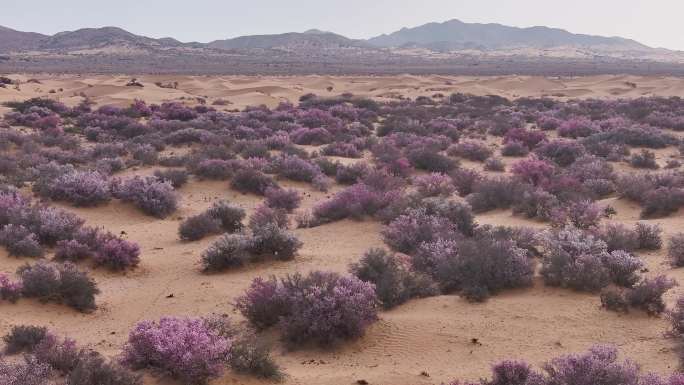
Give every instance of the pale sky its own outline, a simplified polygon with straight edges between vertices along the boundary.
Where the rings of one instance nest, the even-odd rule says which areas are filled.
[[[87,27],[118,26],[136,34],[154,37],[173,37],[185,42],[194,41],[205,42],[244,35],[298,32],[313,28],[335,32],[353,38],[366,38],[395,31],[405,26],[411,27],[435,21],[439,22],[456,18],[466,22],[497,23],[521,27],[541,25],[566,29],[570,32],[630,38],[650,46],[684,50],[684,0],[398,0],[252,0],[248,1],[216,0],[0,0],[0,25],[19,30],[50,34]]]

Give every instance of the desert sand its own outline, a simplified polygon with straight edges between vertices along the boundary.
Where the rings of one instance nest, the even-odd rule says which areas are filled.
[[[625,356],[640,363],[645,370],[668,374],[678,367],[675,341],[666,337],[668,321],[638,312],[622,314],[601,310],[599,296],[546,287],[539,280],[531,289],[508,291],[477,305],[455,296],[443,296],[411,301],[393,310],[380,312],[380,320],[359,340],[332,350],[306,349],[288,352],[273,333],[275,358],[287,374],[285,384],[352,384],[362,379],[371,384],[439,384],[457,378],[477,379],[488,375],[491,362],[516,357],[537,364],[560,354],[583,351],[595,343],[616,344]],[[23,300],[16,305],[0,303],[0,335],[16,324],[40,324],[111,356],[118,354],[133,324],[144,319],[156,319],[164,315],[193,316],[228,313],[238,323],[242,318],[231,305],[255,277],[323,269],[344,272],[371,247],[382,247],[381,224],[373,221],[343,221],[308,229],[294,230],[304,244],[294,262],[271,262],[211,276],[200,273],[199,255],[216,237],[183,244],[176,233],[181,218],[200,213],[218,199],[227,199],[245,207],[249,215],[262,199],[232,191],[226,182],[194,181],[179,189],[182,204],[177,213],[163,221],[148,217],[128,205],[114,202],[92,209],[55,204],[86,219],[86,225],[100,226],[141,244],[143,261],[138,269],[125,275],[91,270],[103,294],[98,296],[99,310],[84,315],[66,307]],[[608,98],[650,96],[684,96],[684,79],[663,77],[603,76],[580,78],[502,77],[489,78],[432,76],[362,77],[228,77],[146,76],[138,78],[145,88],[124,86],[131,78],[126,76],[9,75],[14,79],[36,79],[41,83],[23,83],[18,88],[0,89],[0,102],[48,95],[71,105],[81,101],[83,93],[99,105],[109,104],[126,105],[137,98],[153,103],[171,100],[205,98],[208,105],[219,98],[231,102],[220,109],[241,109],[246,106],[263,104],[272,107],[283,101],[295,102],[303,94],[335,95],[346,92],[387,100],[456,92],[500,95],[505,97],[546,96],[564,98]],[[499,210],[477,216],[478,223],[542,227],[547,225],[512,215],[510,211]],[[642,254],[652,276],[662,272],[684,283],[684,269],[672,270],[666,265],[665,250]],[[639,220],[639,206],[613,198],[605,201],[617,209],[618,214],[610,220],[631,224]],[[293,187],[305,193],[304,207],[309,207],[338,190],[338,185],[326,194],[311,189],[309,185],[280,181],[282,186]],[[665,237],[684,228],[684,216],[678,214],[647,222],[661,224]],[[258,380],[229,373],[211,385],[264,383]],[[10,257],[0,248],[0,271],[12,272],[26,261]],[[127,171],[123,176],[152,173],[155,169],[147,167]],[[147,375],[146,385],[175,383]],[[178,81],[178,89],[160,88],[153,83]],[[684,291],[681,287],[668,292],[668,304]],[[658,154],[659,162],[675,153],[674,148]],[[481,171],[481,164],[463,163]]]

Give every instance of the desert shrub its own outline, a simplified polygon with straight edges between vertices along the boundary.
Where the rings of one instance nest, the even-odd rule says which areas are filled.
[[[5,246],[9,254],[15,256],[40,257],[43,255],[44,251],[39,241],[37,236],[24,226],[13,224],[9,224],[0,228],[0,245]]]
[[[221,221],[216,218],[207,212],[205,212],[185,219],[179,226],[179,235],[181,240],[188,241],[195,241],[203,238],[208,235],[218,233],[221,231],[222,227]]]
[[[597,385],[597,379],[601,379],[600,385],[625,384],[636,385],[638,381],[639,366],[630,361],[618,362],[618,353],[616,348],[609,346],[593,346],[588,353],[577,355],[569,355],[556,358],[545,364],[543,368],[546,373],[546,383],[564,385]]]
[[[441,154],[433,148],[425,147],[419,147],[410,150],[407,154],[407,158],[412,166],[418,169],[432,172],[447,173],[458,166],[458,162],[446,156]]]
[[[67,380],[69,385],[90,385],[94,384],[103,385],[142,385],[142,378],[116,363],[105,360],[98,352],[88,351],[85,350],[80,353],[77,364],[68,375]]]
[[[303,127],[290,134],[291,142],[301,145],[321,145],[326,144],[332,142],[333,138],[330,132],[324,128],[320,127],[314,128],[307,128]]]
[[[634,154],[631,156],[629,161],[632,166],[636,168],[647,169],[658,169],[659,167],[656,161],[655,153],[647,150],[642,150],[640,153]]]
[[[644,250],[657,250],[661,249],[662,245],[662,236],[661,238],[662,230],[657,224],[651,225],[642,222],[638,222],[635,226],[635,229],[639,246],[638,248]]]
[[[269,188],[279,188],[276,182],[270,177],[257,170],[244,168],[236,172],[231,181],[231,186],[238,191],[244,193],[251,193],[263,196]]]
[[[541,131],[532,130],[528,130],[521,128],[514,128],[507,131],[504,140],[504,145],[512,142],[517,143],[521,143],[527,148],[532,149],[540,143],[546,140],[546,134]]]
[[[165,218],[176,210],[177,206],[177,197],[170,182],[162,182],[154,177],[148,177],[144,178],[136,176],[122,182],[114,183],[114,197],[133,204],[147,214],[160,218]]]
[[[224,364],[230,356],[231,342],[208,328],[202,319],[187,319],[168,317],[163,317],[158,322],[150,321],[143,321],[137,324],[130,333],[122,355],[122,363],[134,369],[153,368],[161,371],[188,384],[206,384],[210,379],[218,377],[222,373]]]
[[[500,158],[496,157],[491,157],[486,160],[484,165],[484,169],[488,171],[500,172],[504,172],[505,170],[505,164]]]
[[[79,351],[74,340],[67,338],[61,340],[51,334],[47,334],[35,347],[33,353],[39,362],[48,364],[52,368],[65,375],[71,372],[77,366],[79,359]]]
[[[552,210],[551,220],[553,225],[557,227],[563,227],[568,224],[580,229],[585,229],[596,228],[604,217],[606,217],[606,212],[604,208],[593,202],[588,200],[580,200],[578,201],[571,202],[562,207],[558,207]]]
[[[18,274],[21,278],[23,287],[22,294],[26,297],[35,297],[42,301],[52,301],[63,303],[80,311],[85,312],[95,309],[95,295],[100,293],[96,283],[83,272],[78,271],[74,265],[68,263],[60,264],[45,262],[39,262],[32,266],[26,265],[18,269]]]
[[[432,174],[415,177],[413,183],[420,195],[428,197],[444,195],[442,196],[449,196],[454,192],[455,188],[450,177],[446,175],[438,173],[432,173]]]
[[[10,280],[4,273],[0,273],[0,300],[5,300],[14,303],[16,303],[21,296],[22,286],[20,282]]]
[[[35,218],[32,226],[40,242],[49,246],[55,245],[58,241],[71,238],[82,225],[84,220],[71,213],[52,207],[40,207],[35,210]]]
[[[167,170],[156,170],[153,175],[163,182],[169,182],[176,189],[181,187],[188,182],[188,174],[186,170],[178,169],[171,169]]]
[[[207,211],[211,216],[219,220],[224,231],[229,232],[235,232],[241,230],[243,227],[242,221],[246,215],[244,209],[238,206],[231,204],[226,201],[218,201],[211,206]]]
[[[5,348],[5,353],[12,355],[24,352],[29,353],[33,352],[38,345],[49,335],[47,328],[29,325],[18,325],[12,327],[9,333],[2,337],[6,345]]]
[[[630,252],[639,249],[640,246],[638,236],[636,231],[628,228],[620,223],[608,223],[601,227],[599,231],[599,237],[606,243],[608,251],[621,250]]]
[[[333,142],[322,149],[321,154],[328,156],[335,156],[349,158],[361,158],[362,153],[356,145],[352,143],[338,142]]]
[[[192,166],[191,171],[197,176],[201,178],[213,180],[225,180],[231,177],[236,171],[235,163],[231,160],[215,159],[205,159]]]
[[[253,305],[263,308],[263,304],[252,303],[251,300],[265,298],[267,303],[278,302],[284,304],[276,309],[282,311],[278,323],[286,341],[293,344],[301,344],[311,342],[323,345],[329,345],[337,341],[357,338],[364,334],[366,328],[377,319],[376,310],[376,297],[373,285],[362,281],[355,277],[342,277],[335,273],[319,272],[312,272],[305,276],[298,274],[288,276],[276,284],[274,296],[256,297],[243,297],[238,300],[238,307],[243,314],[249,314]]]
[[[495,209],[509,208],[515,201],[515,199],[519,194],[521,187],[517,182],[509,178],[503,177],[488,179],[482,179],[477,182],[473,189],[473,193],[466,198],[475,213],[479,213]]]
[[[221,271],[230,268],[235,268],[243,266],[249,259],[249,251],[251,247],[251,239],[247,236],[243,234],[225,234],[204,251],[201,256],[201,263],[205,272],[210,272]]]
[[[649,191],[641,198],[642,210],[641,214],[642,218],[649,218],[665,216],[677,211],[684,203],[684,191],[679,188],[660,187],[653,190]]]
[[[678,267],[684,266],[684,233],[680,232],[672,235],[669,240],[668,245],[668,256],[672,265]]]
[[[568,120],[563,121],[557,129],[559,136],[564,137],[574,138],[583,137],[587,137],[591,135],[597,131],[597,127],[595,125],[591,120],[581,117],[574,117]]]
[[[644,278],[639,284],[635,285],[633,289],[627,291],[626,298],[630,306],[640,309],[651,315],[658,315],[665,311],[666,307],[665,303],[662,297],[666,292],[677,285],[676,281],[662,275],[652,279]]]
[[[423,274],[410,271],[405,264],[395,255],[388,254],[384,249],[372,249],[365,253],[359,262],[350,266],[350,272],[363,281],[373,283],[375,287],[376,294],[385,309],[390,309],[416,297],[420,298],[438,294],[438,290],[431,278]]]
[[[314,181],[322,172],[318,166],[311,162],[294,155],[283,155],[273,161],[273,170],[279,175],[290,180],[310,183]]]
[[[273,277],[268,280],[260,278],[255,278],[243,296],[239,297],[236,301],[236,307],[247,320],[256,328],[260,330],[270,327],[277,324],[281,316],[287,313],[288,309],[287,303],[282,295],[278,280]]]
[[[24,362],[14,363],[8,363],[0,358],[0,382],[4,385],[44,385],[48,383],[51,375],[51,371],[49,365],[38,362],[36,359],[26,355]]]
[[[92,257],[95,253],[89,245],[80,242],[77,240],[73,239],[71,240],[64,240],[57,243],[55,250],[55,260],[64,261],[77,262]]]
[[[530,218],[538,218],[544,220],[550,220],[555,209],[559,206],[559,202],[556,196],[542,189],[525,189],[514,204],[513,203],[512,209],[515,214],[522,214]]]
[[[363,162],[359,162],[348,166],[340,165],[337,167],[337,171],[335,175],[335,179],[338,183],[342,184],[351,185],[359,182],[370,172],[369,168],[367,164]]]
[[[85,172],[72,172],[61,175],[52,182],[49,187],[42,191],[45,195],[42,195],[52,199],[66,201],[77,206],[94,206],[109,201],[111,198],[110,188],[106,177],[96,171],[92,172],[83,171]]]
[[[511,172],[522,181],[535,186],[546,184],[553,175],[555,171],[554,165],[544,160],[534,158],[528,159],[521,160],[512,165]]]
[[[450,173],[453,182],[456,189],[461,197],[464,197],[468,195],[473,191],[474,187],[477,183],[482,178],[481,175],[474,170],[465,168],[457,168]]]
[[[302,199],[297,190],[293,189],[277,189],[271,188],[266,190],[265,194],[266,198],[266,205],[271,208],[276,209],[281,209],[287,212],[291,212],[298,208]]]
[[[460,157],[474,161],[482,162],[491,156],[493,152],[486,144],[482,142],[470,141],[465,141],[454,145],[447,150],[448,155]]]
[[[560,166],[565,167],[570,165],[584,154],[584,149],[581,144],[574,141],[562,140],[555,140],[540,145],[535,151],[538,156],[545,159],[550,159]]]
[[[275,223],[267,223],[253,228],[253,237],[251,241],[249,250],[252,254],[252,260],[258,260],[267,257],[271,257],[283,261],[292,260],[303,243],[293,234],[280,227]]]
[[[625,287],[633,287],[640,279],[638,272],[644,267],[644,263],[637,257],[628,252],[621,250],[615,250],[611,252],[603,255],[602,260],[603,264],[609,273],[611,281],[617,285]]]
[[[680,296],[677,300],[675,305],[673,309],[667,313],[667,315],[672,327],[672,332],[675,336],[680,337],[684,334],[684,297]]]
[[[517,247],[514,242],[501,239],[480,238],[478,239],[462,239],[457,242],[455,255],[451,255],[444,258],[434,258],[437,262],[435,276],[445,290],[459,290],[464,297],[472,301],[482,301],[504,289],[531,286],[534,269],[533,261],[528,258],[526,250]]]
[[[504,144],[501,148],[501,155],[508,157],[521,157],[526,156],[529,152],[529,148],[524,144],[520,142],[512,140]]]
[[[446,239],[450,237],[457,230],[456,226],[447,219],[440,216],[429,215],[425,208],[411,209],[406,213],[398,217],[389,224],[382,232],[383,238],[386,244],[394,250],[408,254],[415,252],[420,245],[425,242],[430,242],[441,238]]]
[[[629,304],[624,294],[623,290],[612,288],[602,290],[600,297],[602,307],[608,310],[617,312],[621,312],[625,313],[629,311]]]
[[[365,183],[358,183],[343,190],[337,193],[330,199],[320,203],[315,206],[312,213],[316,224],[320,224],[327,223],[347,218],[361,218],[366,215],[373,215],[388,205],[395,196],[398,191],[390,192],[382,191],[371,186]]]
[[[280,368],[271,356],[270,347],[251,333],[244,333],[239,335],[232,341],[231,353],[228,362],[231,369],[238,373],[249,374],[256,377],[278,381],[282,379],[284,375]]]
[[[256,231],[261,228],[270,224],[272,224],[279,228],[288,229],[289,221],[286,211],[272,208],[266,205],[261,205],[256,208],[251,216],[250,215],[248,226],[252,231]]]
[[[607,247],[605,243],[588,232],[569,227],[557,231],[547,232],[542,236],[542,241],[545,247],[545,251],[543,256],[541,273],[547,285],[566,287],[581,291],[597,291],[607,286],[611,281],[610,273],[602,260],[607,257]]]
[[[327,158],[320,157],[315,159],[314,158],[314,163],[318,166],[325,175],[332,177],[336,176],[338,168],[342,165],[339,161],[333,161]]]
[[[111,270],[118,271],[122,271],[127,269],[136,267],[140,261],[140,249],[138,244],[128,241],[110,234],[101,234],[99,237],[99,243],[97,247],[97,252],[93,254],[93,259],[96,265],[105,267]]]

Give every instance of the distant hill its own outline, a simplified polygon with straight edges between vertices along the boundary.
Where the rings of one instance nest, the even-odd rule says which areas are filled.
[[[651,48],[632,40],[616,37],[605,37],[571,33],[565,30],[540,26],[536,27],[522,28],[493,24],[465,23],[455,19],[441,23],[431,23],[413,28],[404,28],[396,32],[375,37],[368,40],[370,44],[380,47],[417,47],[443,51],[467,49],[493,50],[525,47],[543,49],[564,46],[602,48],[610,50],[624,50],[643,51]]]
[[[0,52],[21,51],[27,51],[35,49],[38,45],[40,41],[48,37],[48,36],[37,33],[16,31],[12,29],[0,26]]]
[[[101,28],[87,28],[74,31],[61,32],[41,40],[39,44],[39,48],[45,50],[68,50],[91,49],[99,49],[113,46],[118,47],[124,47],[150,49],[169,47],[180,47],[184,44],[172,38],[155,39],[137,35],[116,27],[105,27]]]
[[[305,50],[332,50],[348,48],[371,48],[371,46],[364,41],[360,40],[353,40],[334,33],[316,30],[309,30],[303,33],[289,33],[265,35],[256,35],[244,36],[230,39],[213,41],[206,46],[211,48],[222,49],[281,49],[290,51]]]

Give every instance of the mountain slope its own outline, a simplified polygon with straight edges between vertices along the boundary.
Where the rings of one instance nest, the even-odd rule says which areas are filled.
[[[265,35],[255,35],[243,36],[231,39],[213,41],[206,46],[217,49],[272,49],[295,50],[310,50],[319,49],[324,50],[350,48],[371,48],[368,44],[363,41],[350,39],[334,33],[315,30],[310,30],[303,33],[289,33]]]
[[[173,39],[167,38],[159,39],[155,39],[137,35],[116,27],[105,27],[101,28],[87,28],[74,31],[61,32],[49,37],[42,39],[39,44],[39,49],[50,50],[64,50],[95,49],[104,48],[110,46],[119,46],[151,49],[169,47],[179,47],[184,44]]]
[[[613,50],[649,50],[650,48],[635,41],[616,37],[605,37],[571,33],[565,30],[545,27],[520,28],[494,24],[465,23],[458,20],[451,20],[443,23],[431,23],[413,28],[404,28],[396,32],[375,37],[368,40],[370,44],[380,47],[393,47],[414,46],[439,50],[474,49],[500,49],[516,47],[548,48],[562,46],[597,47]]]
[[[36,48],[41,40],[46,38],[48,36],[37,33],[16,31],[12,29],[0,26],[0,52],[23,51],[31,50]]]

